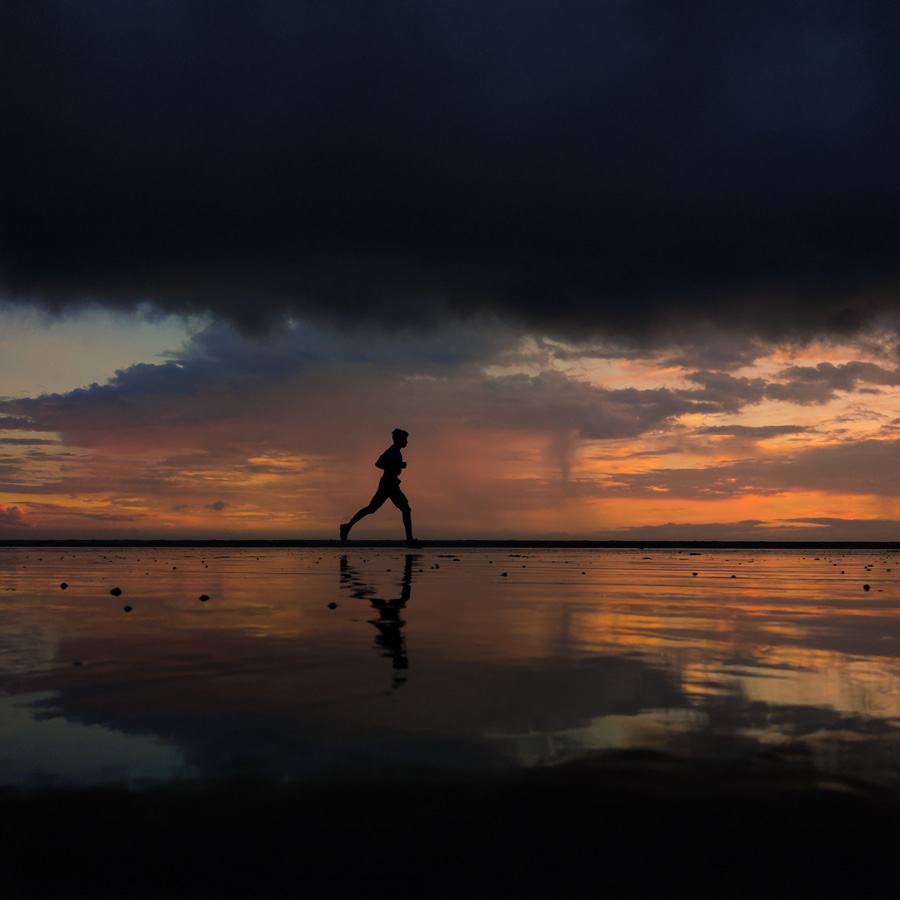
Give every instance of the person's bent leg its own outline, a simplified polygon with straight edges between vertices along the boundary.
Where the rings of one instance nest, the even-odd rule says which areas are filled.
[[[407,542],[414,541],[412,532],[411,515],[411,509],[408,500],[398,486],[391,492],[390,497],[393,503],[401,512],[406,535]]]
[[[403,522],[406,534],[406,541],[414,541],[411,522],[411,510],[408,506],[402,510],[402,514]]]

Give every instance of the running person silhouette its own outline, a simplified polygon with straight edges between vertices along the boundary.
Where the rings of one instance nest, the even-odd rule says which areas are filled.
[[[412,533],[410,504],[400,488],[399,474],[407,465],[402,458],[401,449],[407,447],[409,433],[401,429],[395,429],[392,433],[393,444],[378,459],[374,465],[384,471],[377,490],[368,506],[359,509],[349,522],[340,525],[340,539],[345,542],[354,524],[364,517],[376,512],[388,498],[401,511],[406,535],[407,546],[419,546]]]

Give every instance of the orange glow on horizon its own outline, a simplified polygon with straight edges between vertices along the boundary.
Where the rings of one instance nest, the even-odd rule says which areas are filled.
[[[14,475],[0,486],[0,505],[25,511],[0,518],[3,537],[177,533],[217,536],[328,537],[373,495],[380,474],[373,464],[398,424],[411,432],[403,484],[412,505],[414,529],[423,537],[508,536],[613,537],[638,527],[710,525],[712,539],[720,523],[756,522],[757,533],[831,533],[827,525],[793,520],[895,521],[899,491],[890,461],[900,434],[900,386],[881,382],[863,391],[834,390],[823,403],[760,399],[698,411],[696,400],[707,388],[686,378],[684,369],[651,359],[565,359],[556,364],[545,351],[529,377],[526,345],[524,361],[507,369],[521,372],[484,385],[476,375],[379,381],[384,376],[370,365],[329,370],[328,392],[304,383],[246,384],[225,399],[208,385],[176,404],[156,395],[135,395],[106,407],[96,403],[65,413],[57,431],[0,430],[2,460]],[[745,391],[744,385],[800,365],[813,378],[821,361],[839,364],[861,358],[858,348],[812,345],[804,348],[774,347],[751,365],[716,378],[710,391]],[[383,537],[401,534],[399,514],[389,505],[365,522],[361,536]],[[579,432],[569,404],[592,424],[594,437]],[[49,398],[50,409],[60,409],[64,398]],[[529,403],[537,403],[542,416],[529,415]],[[853,446],[866,448],[857,462]]]

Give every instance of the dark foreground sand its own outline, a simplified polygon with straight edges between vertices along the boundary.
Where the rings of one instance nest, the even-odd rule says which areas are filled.
[[[0,793],[3,826],[4,888],[7,896],[173,897],[250,896],[370,897],[641,896],[658,891],[707,896],[806,895],[813,890],[867,892],[894,869],[900,796],[850,784],[822,784],[816,773],[782,760],[753,767],[715,768],[643,754],[620,754],[599,764],[582,764],[490,780],[452,781],[406,772],[374,783],[359,779],[317,786],[278,787],[240,778],[199,789],[191,787],[136,791],[102,789]]]

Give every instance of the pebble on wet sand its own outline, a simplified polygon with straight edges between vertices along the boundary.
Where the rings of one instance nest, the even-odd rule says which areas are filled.
[[[868,584],[864,584],[863,586],[863,590],[865,591],[869,591],[870,589],[870,585]]]
[[[207,601],[210,599],[208,595],[204,594],[200,595],[199,600],[203,602]]]
[[[68,585],[65,581],[60,584],[60,588],[64,590],[67,589]]]
[[[337,604],[333,601],[328,604],[328,609],[333,609],[337,608]]]
[[[121,588],[117,587],[115,587],[109,591],[110,594],[114,596],[119,596],[123,593],[122,592]]]
[[[133,608],[131,606],[127,605],[123,607],[123,610],[127,613],[131,611],[132,611]]]

